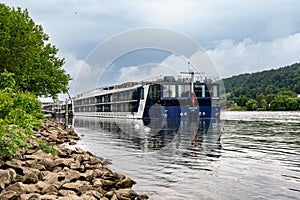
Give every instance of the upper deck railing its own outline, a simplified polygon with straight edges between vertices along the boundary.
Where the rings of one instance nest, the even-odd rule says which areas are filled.
[[[140,82],[143,85],[154,83],[167,82],[177,82],[190,83],[192,79],[187,73],[186,75],[170,76],[163,76],[161,75],[156,77],[150,78]],[[195,74],[194,77],[194,81],[197,81],[205,83],[211,83],[219,81],[219,77],[211,76],[206,76]]]

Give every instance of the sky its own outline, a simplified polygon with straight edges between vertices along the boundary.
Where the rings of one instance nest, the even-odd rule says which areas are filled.
[[[51,44],[55,45],[59,50],[59,56],[65,58],[65,64],[64,69],[74,77],[78,75],[79,69],[96,46],[121,33],[135,29],[154,27],[175,31],[197,42],[215,65],[222,78],[243,73],[254,72],[286,66],[300,61],[300,0],[254,0],[250,1],[232,0],[148,0],[113,0],[109,1],[99,0],[8,0],[0,1],[9,6],[27,8],[30,15],[36,23],[42,25],[45,33],[49,35]],[[134,69],[134,65],[129,68]]]

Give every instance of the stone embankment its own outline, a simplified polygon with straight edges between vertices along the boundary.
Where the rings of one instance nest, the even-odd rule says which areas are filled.
[[[120,173],[112,172],[108,167],[104,165],[102,159],[94,156],[90,153],[79,148],[73,150],[56,146],[57,154],[55,157],[40,150],[36,151],[37,142],[32,142],[32,147],[22,152],[14,158],[5,162],[0,160],[0,200],[50,200],[54,199],[65,200],[94,200],[98,199],[103,200],[113,200],[148,199],[147,195],[138,195],[132,188],[134,181]],[[80,139],[74,131],[74,130],[57,123],[46,119],[42,126],[34,131],[34,137],[38,138],[48,143],[56,144],[60,144]]]

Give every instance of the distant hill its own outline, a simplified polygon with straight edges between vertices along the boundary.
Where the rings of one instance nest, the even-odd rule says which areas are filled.
[[[300,63],[296,63],[289,66],[282,67],[278,69],[273,69],[255,73],[248,73],[234,76],[229,78],[223,79],[225,88],[227,93],[229,93],[231,98],[237,98],[241,96],[246,96],[247,98],[251,98],[256,99],[257,95],[264,95],[277,94],[284,91],[292,91],[295,93],[300,94]]]

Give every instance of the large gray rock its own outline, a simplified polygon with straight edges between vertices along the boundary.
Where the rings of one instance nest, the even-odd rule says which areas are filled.
[[[39,191],[36,186],[35,184],[23,184],[23,186],[25,190],[26,193],[35,193],[39,192]]]
[[[39,170],[34,168],[24,167],[23,170],[24,175],[23,178],[23,183],[29,184],[33,183],[37,183],[40,179],[41,181],[43,177],[43,175]]]
[[[79,197],[83,200],[97,200],[97,198],[92,195],[88,194],[84,194]]]
[[[20,197],[21,200],[41,200],[41,195],[39,194],[33,193],[29,193],[31,194],[21,194]]]
[[[37,163],[39,158],[40,160],[41,158],[39,157],[30,155],[26,155],[23,157],[29,156],[27,157],[31,157],[31,160],[27,160],[25,161],[25,165],[24,165],[25,167],[34,168],[40,171],[44,171],[46,170],[45,166],[42,165]],[[36,157],[36,159],[32,159],[32,157]]]
[[[61,190],[60,191],[59,189],[58,194],[62,196],[68,197],[72,195],[76,195],[77,196],[75,191],[71,190],[67,190],[63,189]]]
[[[85,180],[89,182],[91,182],[94,177],[94,170],[87,170],[86,172],[82,173],[81,174],[80,178]]]
[[[127,177],[126,178],[116,183],[116,187],[117,189],[126,188],[130,188],[135,184],[137,183],[131,179]]]
[[[10,168],[7,168],[9,169],[5,169],[9,172],[11,180],[12,181],[14,181],[17,175],[14,169]]]
[[[102,182],[100,178],[97,178],[93,180],[92,183],[93,187],[96,188],[101,188],[102,186]]]
[[[26,193],[26,189],[24,184],[20,182],[19,182],[12,184],[5,188],[5,191],[13,191],[17,193],[17,195],[24,194]]]
[[[16,191],[8,190],[10,191],[5,191],[0,194],[0,199],[2,200],[6,200],[15,199],[19,196],[18,195]]]
[[[94,190],[90,190],[86,192],[85,195],[92,196],[93,196],[97,199],[99,199],[103,197],[103,193],[102,195],[99,191]]]
[[[11,180],[11,176],[8,170],[4,170],[0,169],[0,191],[6,188],[4,187],[9,184],[10,184]]]
[[[72,158],[57,158],[53,161],[52,165],[52,169],[53,168],[57,166],[59,166],[63,168],[64,167],[69,167],[69,166],[73,161],[74,163],[74,159]]]
[[[68,196],[58,197],[58,200],[82,200],[82,198],[76,195],[70,195]]]
[[[53,158],[46,158],[48,157],[44,158],[38,162],[39,164],[43,165],[46,169],[47,170],[51,171],[52,170],[53,162]]]
[[[114,191],[122,197],[129,198],[131,199],[134,198],[138,196],[137,194],[133,189],[129,188],[124,188],[126,189],[121,189]]]
[[[69,164],[70,169],[78,170],[80,167],[80,161],[77,160]]]
[[[57,186],[53,184],[51,184],[41,181],[40,181],[36,184],[36,188],[39,190],[40,194],[55,194],[59,193],[58,190]]]
[[[49,172],[43,177],[43,181],[49,184],[54,184],[58,186],[62,184],[60,182],[65,179],[65,174],[61,173],[57,173]]]
[[[57,195],[45,194],[41,196],[41,200],[57,200]]]
[[[41,200],[41,195],[36,193],[31,193],[29,194],[21,194],[20,196],[20,200]]]
[[[86,192],[87,191],[92,189],[92,187],[90,183],[86,181],[82,181],[78,180],[76,182],[66,183],[62,185],[62,189],[65,189],[74,191],[78,194],[82,194]]]
[[[26,163],[20,160],[14,159],[11,160],[7,161],[6,161],[2,167],[4,169],[11,168],[15,170],[17,174],[19,174],[23,175],[23,169],[22,165]]]
[[[64,175],[64,180],[61,180],[62,184],[65,183],[70,182],[74,182],[79,179],[80,179],[81,175],[81,173],[75,170],[64,168],[66,169],[64,169],[59,173],[60,177],[63,177]]]

